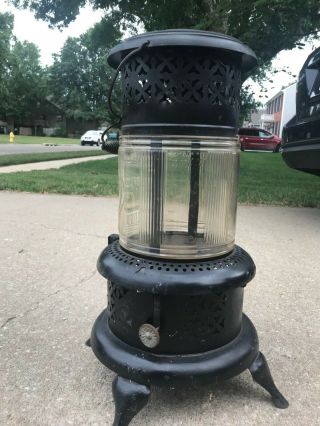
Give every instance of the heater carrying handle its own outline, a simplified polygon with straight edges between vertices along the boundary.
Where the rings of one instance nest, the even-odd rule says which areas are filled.
[[[101,136],[102,144],[102,149],[109,152],[113,154],[118,154],[119,146],[119,140],[115,141],[111,141],[105,140],[105,135],[106,137],[108,131],[113,127],[120,127],[123,117],[118,114],[114,109],[112,103],[112,95],[115,84],[122,67],[130,58],[140,51],[149,46],[150,42],[148,39],[147,41],[137,48],[128,53],[122,60],[118,66],[114,75],[111,82],[108,93],[108,105],[110,113],[118,120],[109,126],[103,133]]]
[[[120,123],[122,120],[122,116],[121,116],[113,109],[112,102],[112,93],[117,79],[123,65],[133,56],[140,51],[149,46],[150,42],[149,40],[145,41],[142,45],[128,53],[122,60],[118,66],[111,82],[111,83],[108,94],[108,106],[110,111],[113,116],[117,118]]]
[[[110,141],[109,142],[107,138],[105,141],[105,137],[110,129],[114,127],[118,127],[121,123],[120,120],[118,123],[114,123],[107,127],[105,131],[102,133],[101,138],[102,143],[101,147],[103,151],[104,150],[112,154],[118,154],[119,146],[119,139]]]

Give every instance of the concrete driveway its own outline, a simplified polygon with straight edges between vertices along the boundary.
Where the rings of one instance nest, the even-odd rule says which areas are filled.
[[[102,366],[83,342],[88,338],[94,320],[106,304],[106,282],[96,271],[96,258],[107,242],[107,235],[117,230],[117,199],[10,193],[2,192],[0,196],[0,390],[0,425],[56,426],[73,425],[111,425],[113,416],[111,385],[114,374]],[[320,341],[319,324],[320,210],[306,209],[241,206],[238,213],[237,242],[250,252],[257,265],[257,276],[246,288],[244,309],[254,323],[259,333],[261,349],[267,358],[276,383],[290,402],[289,410],[278,410],[272,405],[268,396],[258,385],[254,384],[248,372],[219,386],[206,386],[195,389],[154,390],[149,404],[131,424],[156,426],[233,425],[319,425],[320,373],[319,351]]]

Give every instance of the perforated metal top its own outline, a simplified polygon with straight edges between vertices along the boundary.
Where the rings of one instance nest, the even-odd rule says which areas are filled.
[[[176,294],[183,292],[186,294],[203,294],[207,293],[212,289],[244,286],[255,276],[255,265],[248,253],[238,246],[229,254],[223,257],[209,260],[188,262],[156,259],[155,260],[139,257],[125,251],[121,247],[117,240],[104,249],[99,258],[97,266],[100,273],[106,278],[119,284],[127,288],[150,292],[154,294]]]
[[[130,51],[139,47],[145,42],[150,41],[149,47],[159,47],[172,46],[208,48],[212,48],[218,50],[222,50],[234,53],[242,54],[242,71],[245,72],[252,68],[256,65],[257,61],[255,53],[247,46],[235,38],[221,33],[187,29],[168,29],[170,30],[157,31],[141,34],[127,39],[113,48],[110,52],[108,59],[109,64],[116,69],[121,61]]]

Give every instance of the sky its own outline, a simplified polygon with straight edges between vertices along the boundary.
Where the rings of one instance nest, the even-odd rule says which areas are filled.
[[[57,29],[50,29],[46,22],[36,20],[31,12],[24,10],[18,10],[12,6],[8,6],[5,0],[0,0],[0,12],[9,11],[14,14],[15,19],[14,34],[20,40],[26,40],[35,43],[39,48],[41,52],[41,61],[43,65],[50,65],[52,62],[52,54],[59,52],[68,36],[76,37],[83,33],[97,22],[99,22],[104,13],[101,10],[95,11],[89,6],[82,8],[80,13],[76,20],[67,27],[61,31]],[[290,73],[297,76],[308,55],[316,48],[320,46],[320,39],[312,43],[307,43],[303,49],[294,49],[280,52],[273,61],[273,67],[277,69],[282,69],[286,65]],[[256,99],[264,104],[267,100],[271,98],[284,87],[295,81],[296,77],[290,76],[288,73],[280,72],[274,75],[269,74],[269,79],[273,82],[266,82],[265,86],[268,90],[267,94],[262,93],[259,85],[249,82],[255,94]]]
[[[26,40],[34,43],[40,48],[41,54],[41,61],[43,65],[50,65],[52,62],[52,54],[59,52],[68,37],[76,37],[83,33],[95,24],[95,23],[100,21],[104,11],[95,11],[89,6],[82,8],[80,13],[75,21],[70,24],[68,28],[66,28],[61,31],[57,29],[50,29],[47,22],[41,21],[35,19],[33,13],[26,10],[19,10],[10,5],[7,4],[5,0],[0,0],[0,12],[11,12],[14,16],[15,21],[14,26],[14,35],[20,40]]]
[[[268,90],[267,93],[262,93],[258,84],[250,82],[250,85],[254,91],[256,100],[261,102],[263,105],[269,99],[270,99],[280,91],[284,87],[296,82],[299,72],[310,53],[316,48],[320,46],[320,39],[312,42],[306,42],[305,46],[301,49],[297,48],[290,50],[284,50],[278,53],[278,55],[273,59],[272,64],[273,68],[277,70],[282,70],[285,66],[288,72],[279,72],[275,74],[269,73],[268,77],[270,81],[266,81],[265,86]]]

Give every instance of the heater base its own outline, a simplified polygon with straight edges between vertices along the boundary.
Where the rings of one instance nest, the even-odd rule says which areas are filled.
[[[188,355],[162,355],[149,353],[128,345],[116,337],[109,328],[106,309],[98,317],[93,327],[90,342],[93,351],[99,360],[118,375],[113,384],[113,392],[116,408],[116,412],[114,426],[124,426],[129,424],[131,420],[144,406],[148,401],[151,385],[162,386],[196,385],[202,383],[215,383],[236,376],[245,370],[249,369],[255,381],[270,393],[275,406],[279,408],[287,408],[289,404],[275,386],[265,358],[259,351],[257,333],[250,319],[243,314],[242,327],[240,333],[234,340],[220,348],[203,353]]]

